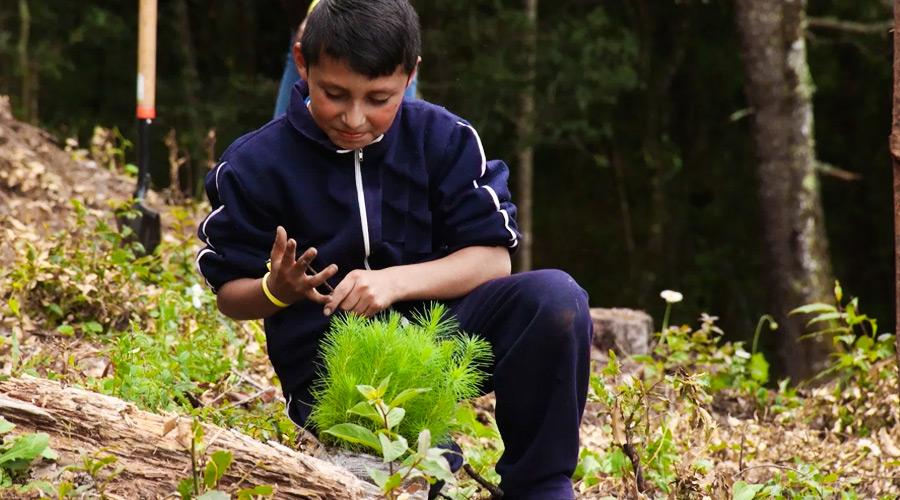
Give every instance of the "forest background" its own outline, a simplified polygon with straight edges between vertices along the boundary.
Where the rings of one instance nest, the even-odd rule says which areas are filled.
[[[719,316],[722,328],[731,339],[751,339],[761,315],[802,305],[777,303],[767,279],[770,270],[757,189],[757,162],[735,6],[731,0],[574,0],[540,3],[536,16],[537,36],[533,51],[523,36],[529,25],[521,0],[413,0],[422,20],[424,50],[419,85],[422,96],[471,121],[480,132],[488,156],[505,159],[512,169],[511,190],[518,196],[517,153],[533,147],[534,171],[532,266],[566,269],[590,293],[592,306],[637,308],[660,318],[665,305],[658,292],[665,288],[684,291],[685,305],[674,312],[673,322],[691,322],[701,310]],[[814,135],[820,170],[820,182],[831,268],[847,292],[860,297],[862,308],[892,331],[893,292],[890,133],[892,58],[890,31],[891,5],[887,0],[821,0],[808,5],[807,56],[813,83]],[[184,164],[179,185],[186,194],[203,197],[197,182],[230,142],[270,120],[291,34],[280,3],[273,0],[160,0],[153,180],[158,189],[170,185],[165,136],[173,129]],[[16,117],[43,126],[62,140],[73,136],[86,145],[96,125],[118,129],[124,139],[134,141],[137,3],[111,0],[0,0],[0,94],[10,95]],[[529,89],[528,68],[534,62],[534,129],[524,135],[518,127],[522,93]],[[762,350],[775,350],[777,331],[760,340]],[[775,376],[785,370],[773,354]],[[207,137],[216,130],[212,155]],[[127,149],[125,157],[134,162],[134,149]]]

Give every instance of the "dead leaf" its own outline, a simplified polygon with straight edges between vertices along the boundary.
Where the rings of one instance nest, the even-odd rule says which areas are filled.
[[[163,430],[162,433],[162,437],[164,437],[176,427],[179,417],[177,416],[173,418],[164,422]]]

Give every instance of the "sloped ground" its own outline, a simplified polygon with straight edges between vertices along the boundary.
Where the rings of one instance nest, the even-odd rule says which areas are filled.
[[[900,403],[896,377],[872,377],[876,382],[869,388],[851,386],[843,392],[830,385],[801,392],[796,407],[776,413],[758,407],[750,399],[719,393],[703,412],[684,410],[673,396],[660,411],[652,411],[648,428],[667,427],[678,452],[668,469],[676,471],[676,491],[668,498],[731,498],[734,481],[762,484],[774,476],[803,470],[803,464],[815,464],[826,474],[835,474],[825,484],[854,488],[861,498],[900,498],[900,427]],[[8,100],[0,95],[0,242],[0,269],[13,263],[12,243],[23,240],[38,241],[49,233],[66,229],[72,220],[70,199],[80,199],[94,216],[112,218],[111,202],[128,201],[136,181],[88,159],[74,160],[72,154],[61,149],[59,141],[37,127],[16,122],[9,111]],[[78,338],[64,337],[34,324],[24,327],[23,351],[51,353],[58,366],[47,367],[61,374],[66,368],[66,359],[74,355],[86,376],[101,377],[109,362],[98,354],[101,348]],[[615,424],[599,403],[589,403],[581,429],[582,445],[601,456],[616,448],[612,429]],[[666,494],[650,486],[645,494],[635,495],[635,481],[630,472],[622,479],[598,472],[595,485],[578,482],[578,498],[657,498]],[[151,192],[147,203],[164,215],[165,232],[171,233],[173,225],[160,198]],[[489,413],[494,404],[490,396],[477,402],[481,413]],[[709,460],[708,470],[694,471],[689,466],[698,459]],[[659,458],[651,450],[637,448],[637,452],[651,461]],[[840,423],[848,408],[854,409],[849,427]],[[0,323],[0,334],[7,337],[10,328]],[[882,374],[897,369],[881,363]],[[857,430],[863,426],[871,431],[864,434]]]
[[[92,159],[77,161],[68,153],[62,150],[58,140],[41,129],[15,120],[11,113],[7,96],[0,96],[0,232],[4,241],[11,242],[23,239],[34,240],[47,231],[55,231],[65,228],[72,208],[69,199],[79,199],[96,215],[111,211],[110,201],[128,201],[135,189],[135,181],[99,165]],[[10,245],[1,245],[0,250],[0,265],[8,265],[13,257]],[[159,207],[158,197],[151,193],[147,202],[154,207]]]

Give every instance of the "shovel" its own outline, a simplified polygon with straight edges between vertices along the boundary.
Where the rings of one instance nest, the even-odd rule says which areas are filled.
[[[145,198],[150,184],[150,132],[155,113],[156,32],[157,24],[157,0],[140,0],[139,17],[139,35],[136,115],[138,124],[138,141],[137,145],[138,177],[131,214],[126,215],[120,214],[117,218],[119,228],[128,227],[134,232],[129,240],[137,239],[143,247],[146,254],[151,254],[161,241],[161,226],[159,214],[145,205]]]

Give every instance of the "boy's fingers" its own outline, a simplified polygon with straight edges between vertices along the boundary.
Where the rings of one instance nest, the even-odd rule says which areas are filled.
[[[270,256],[271,260],[273,263],[280,259],[284,253],[285,248],[286,244],[286,232],[282,226],[278,226],[276,230],[276,237]]]
[[[317,287],[323,284],[337,273],[338,269],[337,265],[332,264],[316,274],[310,276],[311,280],[311,283],[314,283],[313,288]]]
[[[307,298],[313,302],[324,305],[328,303],[330,299],[330,295],[324,295],[320,293],[313,288],[309,294],[308,294]]]
[[[300,268],[301,273],[305,273],[306,269],[315,258],[317,254],[316,248],[310,247],[298,258],[296,260],[295,265]]]
[[[345,279],[337,286],[329,297],[329,299],[324,308],[324,315],[329,316],[335,312],[342,304],[349,293],[352,289],[352,285]]]
[[[282,269],[289,270],[294,265],[296,256],[296,251],[297,245],[295,240],[292,238],[287,241],[286,247],[284,253],[281,258],[281,264],[285,267]]]

